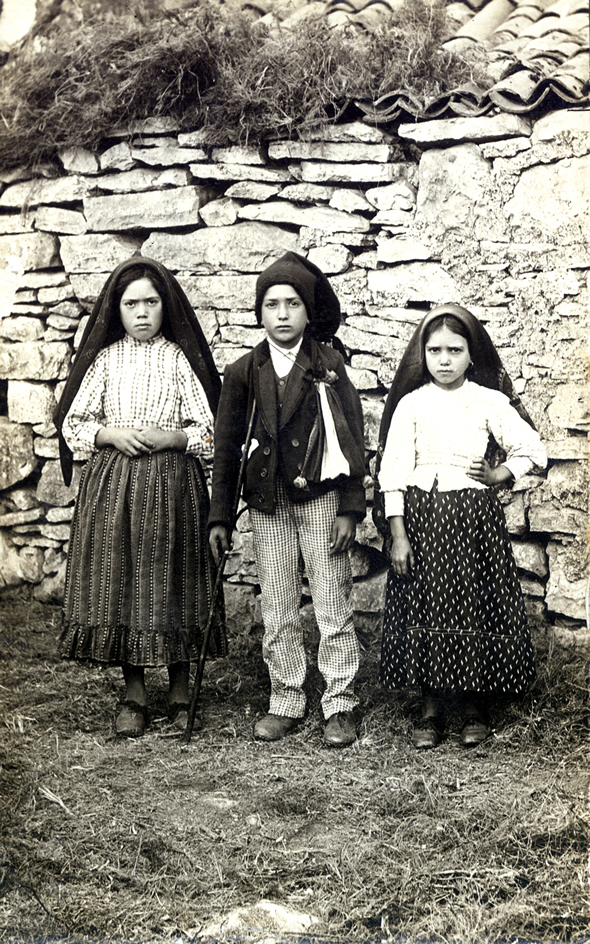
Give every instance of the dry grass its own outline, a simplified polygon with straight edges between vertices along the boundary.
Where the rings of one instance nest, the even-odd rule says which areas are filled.
[[[0,942],[190,941],[211,916],[267,898],[316,916],[318,940],[481,942],[575,942],[588,935],[588,749],[586,661],[574,652],[538,651],[539,678],[532,694],[523,703],[506,705],[496,712],[493,738],[470,753],[457,744],[458,720],[451,711],[449,738],[435,751],[418,755],[407,742],[413,704],[401,705],[377,684],[378,637],[371,625],[359,626],[365,651],[358,689],[363,703],[358,744],[340,753],[323,747],[318,705],[322,687],[312,657],[308,691],[311,711],[299,729],[281,743],[266,745],[252,741],[251,723],[267,705],[268,683],[260,652],[260,632],[233,631],[229,658],[207,665],[203,694],[203,728],[184,750],[165,724],[165,673],[150,672],[152,722],[143,740],[117,742],[111,725],[122,688],[118,671],[59,663],[54,652],[58,608],[39,605],[19,590],[0,597],[3,651],[0,674],[4,721],[0,736],[2,768]]]
[[[185,128],[207,127],[211,143],[254,143],[278,136],[302,136],[344,115],[351,102],[360,99],[371,102],[390,91],[405,90],[426,104],[446,89],[461,85],[482,72],[481,63],[440,51],[449,30],[442,0],[432,4],[411,0],[371,32],[330,31],[323,17],[305,20],[294,32],[272,32],[246,15],[209,0],[181,14],[166,14],[149,7],[130,16],[111,14],[76,25],[68,24],[28,43],[4,65],[0,107],[0,167],[10,167],[26,160],[31,164],[53,158],[59,149],[72,146],[96,147],[114,126],[129,120],[171,115]]]

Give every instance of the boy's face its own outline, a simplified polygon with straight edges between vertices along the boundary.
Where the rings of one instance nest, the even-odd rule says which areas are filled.
[[[278,284],[270,287],[265,294],[261,306],[262,323],[269,337],[277,346],[288,349],[293,348],[300,340],[308,323],[307,311],[303,301],[297,292],[292,286],[285,284]]]

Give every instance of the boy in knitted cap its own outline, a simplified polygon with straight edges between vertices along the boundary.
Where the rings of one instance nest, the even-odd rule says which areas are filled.
[[[358,702],[352,687],[360,659],[351,606],[352,576],[348,552],[354,541],[356,525],[365,516],[363,420],[359,396],[349,380],[341,353],[331,345],[340,322],[340,305],[325,275],[313,263],[290,251],[262,272],[257,281],[255,307],[257,320],[266,330],[265,340],[226,369],[216,421],[211,510],[209,520],[211,548],[217,560],[229,547],[229,527],[241,456],[252,411],[254,418],[245,471],[243,496],[249,508],[261,596],[264,627],[263,656],[269,670],[271,685],[269,713],[255,724],[254,736],[263,740],[279,740],[304,716],[306,699],[303,689],[307,664],[300,619],[301,557],[305,565],[320,634],[318,666],[326,683],[321,705],[327,722],[323,736],[330,746],[345,746],[357,739],[353,711]]]

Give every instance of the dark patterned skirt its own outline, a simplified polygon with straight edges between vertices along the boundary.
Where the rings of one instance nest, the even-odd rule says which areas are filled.
[[[435,485],[430,493],[412,486],[406,491],[405,526],[416,559],[412,579],[403,579],[390,570],[386,592],[380,677],[383,684],[392,689],[419,688],[438,691],[501,693],[523,693],[534,679],[533,650],[515,562],[500,501],[492,488],[439,492]]]
[[[201,465],[195,457],[171,450],[130,458],[111,447],[97,451],[84,467],[73,519],[67,565],[63,623],[59,646],[61,657],[115,664],[127,663],[139,666],[163,666],[198,658],[213,591],[215,567],[208,544],[207,525],[209,497]],[[223,600],[221,592],[217,601],[209,651],[211,655],[224,655],[227,649],[224,624]]]

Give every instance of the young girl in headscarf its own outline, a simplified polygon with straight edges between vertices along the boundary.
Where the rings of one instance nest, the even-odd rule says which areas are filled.
[[[464,713],[461,740],[466,747],[478,744],[489,735],[488,701],[495,695],[526,692],[534,677],[533,651],[516,566],[501,505],[493,486],[506,485],[547,461],[540,438],[517,396],[486,330],[469,311],[453,303],[430,310],[413,335],[395,376],[382,419],[378,457],[378,478],[384,501],[381,520],[387,519],[391,544],[391,568],[388,576],[382,641],[381,680],[390,689],[419,689],[422,693],[422,719],[414,726],[413,743],[418,748],[436,747],[445,729],[440,697],[445,692],[460,693]]]
[[[300,615],[301,589],[300,557],[305,563],[320,636],[318,665],[326,684],[322,700],[327,745],[342,747],[357,739],[353,711],[358,702],[353,687],[360,658],[351,605],[352,576],[348,552],[355,537],[356,523],[365,516],[363,419],[360,399],[350,381],[334,335],[340,323],[340,305],[324,273],[302,256],[290,251],[262,272],[256,283],[255,317],[266,330],[266,337],[253,350],[226,368],[216,425],[210,528],[211,546],[216,557],[227,550],[241,451],[245,444],[247,457],[244,492],[252,527],[264,625],[263,654],[271,679],[270,711],[254,726],[254,736],[265,741],[281,739],[304,716],[306,700],[303,688],[307,665]],[[253,417],[252,439],[246,443],[249,417]]]
[[[121,264],[109,277],[94,307],[56,413],[65,482],[71,482],[72,458],[86,458],[74,512],[68,556],[60,655],[67,658],[122,666],[127,695],[115,723],[117,735],[142,736],[147,718],[146,667],[167,666],[169,678],[169,715],[177,728],[186,726],[190,661],[197,658],[213,590],[213,563],[205,531],[210,502],[199,458],[212,455],[213,418],[221,382],[200,325],[179,283],[163,265],[137,256]],[[213,650],[222,655],[227,647],[221,617],[213,630]]]

